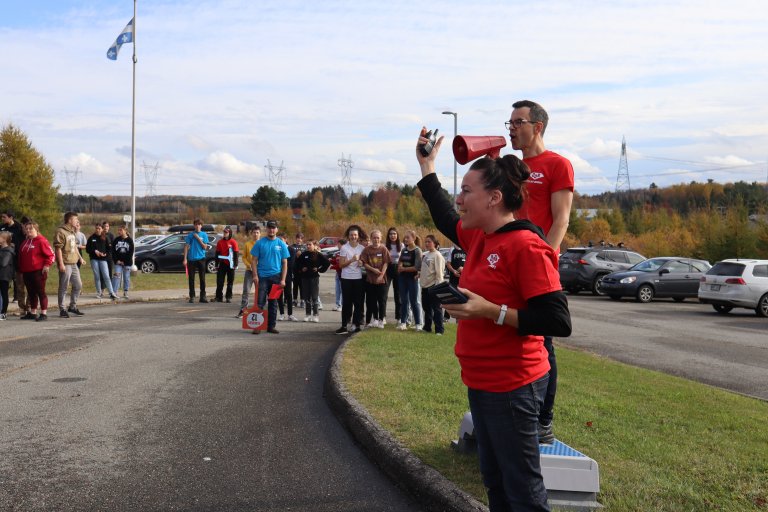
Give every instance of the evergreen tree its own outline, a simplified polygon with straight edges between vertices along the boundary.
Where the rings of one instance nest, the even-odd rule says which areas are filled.
[[[57,201],[58,186],[54,184],[54,171],[42,155],[36,150],[23,132],[15,126],[9,124],[0,131],[0,191],[0,208],[13,210],[19,220],[23,215],[33,219],[40,225],[41,232],[48,233],[60,222],[61,213]]]
[[[272,209],[276,209],[288,206],[288,198],[284,192],[276,190],[269,186],[265,185],[258,188],[256,192],[251,197],[251,211],[258,217],[265,217]]]

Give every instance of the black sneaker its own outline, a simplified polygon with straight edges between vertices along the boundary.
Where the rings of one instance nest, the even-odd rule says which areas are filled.
[[[236,318],[242,318],[243,316],[243,310],[239,310],[236,316]]]
[[[72,313],[78,316],[82,316],[85,314],[76,307],[69,307],[67,310],[67,312]]]
[[[204,298],[200,298],[199,303],[207,303],[209,302],[206,298],[202,297]]]
[[[552,428],[552,422],[545,425],[538,423],[538,436],[540,444],[553,444],[555,439]]]
[[[28,312],[20,317],[20,320],[36,320],[36,316],[31,312],[28,311]]]
[[[46,321],[47,319],[47,315],[41,313],[41,314],[37,316],[35,320],[39,322],[42,321]]]
[[[279,334],[279,331],[277,329],[273,328],[269,329],[268,328],[267,332],[273,334]]]
[[[70,318],[70,316],[67,311],[62,309],[61,311],[60,309],[60,317],[63,318]]]
[[[344,334],[348,334],[349,332],[348,328],[345,326],[343,326],[341,327],[335,331],[335,334],[340,334],[338,335]]]
[[[188,303],[192,304],[193,302],[194,304],[194,299],[195,298],[191,297],[188,299]]]

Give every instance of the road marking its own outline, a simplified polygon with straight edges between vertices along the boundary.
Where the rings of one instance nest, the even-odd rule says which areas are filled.
[[[176,312],[180,314],[184,314],[197,312],[204,311],[204,309],[188,309],[184,310],[177,310]]]
[[[30,338],[26,336],[15,336],[17,337],[13,337],[0,340],[0,343],[2,343],[20,340],[26,339]]]

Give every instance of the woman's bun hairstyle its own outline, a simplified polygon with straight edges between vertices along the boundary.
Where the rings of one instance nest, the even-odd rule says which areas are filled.
[[[499,190],[502,194],[505,208],[510,211],[516,211],[521,207],[526,197],[525,181],[530,177],[530,170],[524,162],[514,155],[506,155],[495,159],[488,157],[481,158],[473,163],[469,170],[476,170],[482,173],[482,181],[486,190]]]

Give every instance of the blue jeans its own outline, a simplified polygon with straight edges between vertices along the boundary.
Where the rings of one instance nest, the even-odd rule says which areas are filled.
[[[90,263],[93,271],[96,290],[97,295],[101,296],[102,294],[103,287],[106,287],[111,297],[115,295],[111,280],[109,274],[108,262],[105,260],[100,260],[92,259]]]
[[[280,274],[275,274],[275,275],[263,277],[259,275],[258,288],[258,307],[263,310],[268,302],[268,329],[275,329],[277,320],[278,308],[277,300],[271,299],[268,300],[268,296],[273,284],[280,284]]]
[[[415,325],[422,325],[421,316],[421,310],[418,303],[419,289],[419,281],[414,278],[414,273],[403,273],[398,275],[399,283],[399,287],[401,302],[400,322],[406,323],[409,317],[409,307],[413,314]]]
[[[130,288],[130,282],[131,264],[125,264],[115,262],[114,265],[114,273],[112,279],[112,283],[113,289],[116,294],[120,287],[120,281],[122,276],[123,285],[123,289],[126,294]]]
[[[342,301],[342,293],[340,275],[336,272],[335,283],[335,304],[337,307],[341,307]]]
[[[499,393],[468,389],[468,396],[476,436],[480,466],[489,501],[490,512],[509,511],[549,511],[546,490],[541,473],[538,437],[538,416],[547,388],[548,374],[539,380],[511,391]]]

